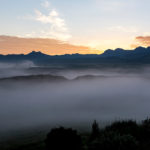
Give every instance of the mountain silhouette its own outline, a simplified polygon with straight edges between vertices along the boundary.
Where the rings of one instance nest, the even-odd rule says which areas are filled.
[[[114,50],[109,49],[104,52],[103,54],[84,54],[86,55],[80,54],[74,54],[56,55],[54,56],[45,54],[41,52],[32,51],[31,53],[24,55],[26,54],[14,54],[4,55],[0,55],[0,62],[16,62],[21,61],[28,60],[32,61],[36,63],[46,63],[44,64],[51,63],[111,63],[150,63],[150,47],[145,48],[143,47],[138,47],[133,50],[126,50],[119,48],[118,48]]]
[[[148,55],[150,55],[150,47],[146,48],[142,47],[137,47],[136,49],[132,50],[126,50],[118,48],[115,50],[107,50],[100,56],[107,57],[117,57],[124,58],[131,57],[131,58],[140,57],[138,58]]]

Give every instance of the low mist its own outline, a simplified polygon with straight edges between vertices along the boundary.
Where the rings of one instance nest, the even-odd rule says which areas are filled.
[[[26,129],[41,126],[48,126],[71,125],[69,124],[80,126],[88,123],[89,124],[95,119],[103,123],[120,119],[134,119],[140,121],[150,115],[149,109],[150,105],[150,95],[149,88],[150,90],[149,67],[142,67],[141,71],[129,72],[131,70],[115,68],[99,70],[101,69],[85,69],[81,70],[77,69],[60,69],[48,67],[40,67],[31,62],[24,62],[20,65],[8,64],[0,64],[0,78],[10,77],[24,75],[28,76],[34,74],[50,74],[63,76],[69,81],[59,82],[39,82],[35,83],[27,82],[26,83],[22,82],[18,84],[14,81],[0,83],[0,132],[4,132],[22,129]],[[93,79],[84,79],[84,77],[80,80],[73,80],[74,78],[85,75],[106,76]]]

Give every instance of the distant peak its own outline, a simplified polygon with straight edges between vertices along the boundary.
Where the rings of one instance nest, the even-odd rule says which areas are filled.
[[[33,51],[31,52],[30,53],[30,54],[41,53],[40,51]]]
[[[47,55],[39,51],[33,51],[28,54],[29,55]]]
[[[105,51],[103,52],[112,52],[114,50],[108,49]]]
[[[141,46],[138,47],[134,50],[137,51],[146,50],[146,48]]]

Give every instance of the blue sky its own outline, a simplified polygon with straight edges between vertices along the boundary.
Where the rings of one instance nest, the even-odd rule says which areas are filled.
[[[134,44],[136,36],[150,36],[150,23],[149,19],[150,11],[150,0],[0,0],[0,35],[6,35],[24,37],[28,38],[32,37],[45,38],[50,38],[65,41],[72,44],[89,46],[96,49],[102,50],[110,48],[114,49],[118,47],[126,48],[130,49],[132,44]]]

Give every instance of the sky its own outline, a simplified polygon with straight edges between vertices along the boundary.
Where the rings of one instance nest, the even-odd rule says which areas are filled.
[[[149,19],[150,11],[150,0],[0,0],[0,53],[4,54],[15,53],[28,53],[33,50],[40,51],[53,55],[58,54],[62,54],[83,53],[81,54],[95,53],[99,54],[100,53],[107,49],[113,49],[117,48],[132,49],[138,46],[150,46],[150,23]]]

